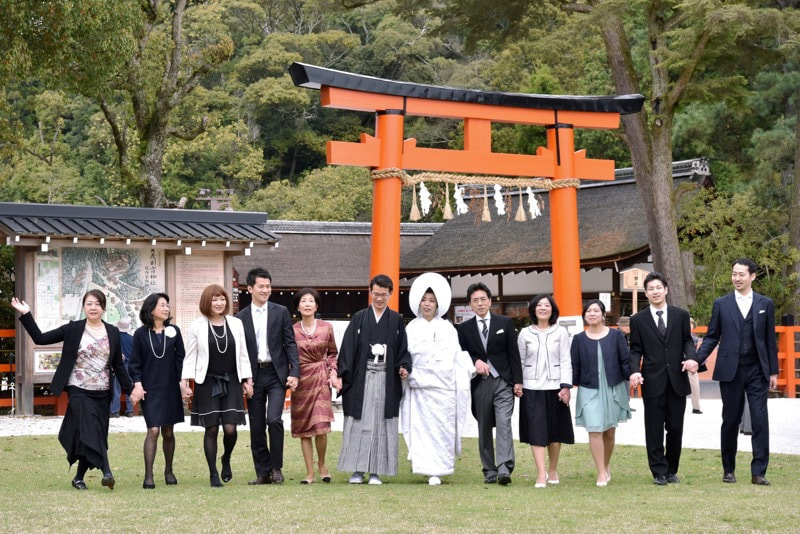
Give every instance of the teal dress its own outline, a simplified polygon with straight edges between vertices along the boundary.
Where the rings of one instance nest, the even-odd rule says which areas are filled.
[[[601,346],[598,340],[597,348],[599,383],[599,389],[584,387],[578,387],[576,405],[576,425],[583,427],[589,432],[602,432],[611,428],[616,428],[619,422],[631,419],[631,412],[629,402],[629,391],[628,382],[623,381],[613,386],[609,386],[606,376],[605,367]]]

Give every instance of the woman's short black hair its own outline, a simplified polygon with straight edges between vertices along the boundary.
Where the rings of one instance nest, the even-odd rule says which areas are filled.
[[[557,322],[559,315],[559,310],[554,299],[549,294],[540,294],[533,297],[528,306],[529,316],[533,324],[537,324],[537,320],[535,312],[536,307],[541,300],[546,299],[550,303],[552,310],[551,317],[550,315],[548,322],[550,326]]]
[[[91,289],[84,294],[82,301],[82,305],[85,305],[87,297],[91,296],[97,299],[99,304],[104,311],[106,310],[107,301],[106,300],[106,296],[101,290],[97,289]]]
[[[160,292],[156,293],[152,293],[145,298],[139,313],[139,317],[142,324],[148,328],[154,328],[154,321],[152,315],[154,310],[158,303],[159,299],[164,298],[168,304],[169,302],[169,296],[165,293]],[[164,322],[165,326],[169,323],[170,317]]]
[[[586,317],[585,316],[589,307],[594,304],[597,304],[599,307],[604,317],[606,310],[604,303],[599,299],[592,299],[587,301],[583,308],[582,313],[582,317]]]
[[[293,303],[296,311],[298,309],[301,298],[306,295],[311,295],[314,299],[319,312],[321,305],[321,298],[319,293],[314,288],[306,287],[301,289],[296,292],[293,298]]]

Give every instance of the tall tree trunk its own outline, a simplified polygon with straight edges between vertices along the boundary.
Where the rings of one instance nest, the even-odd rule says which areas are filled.
[[[156,208],[167,207],[167,200],[164,194],[161,182],[163,166],[163,158],[167,141],[166,124],[153,129],[147,139],[141,158],[141,164],[140,171],[144,192],[142,201],[144,206]]]
[[[800,91],[797,92],[796,115],[795,138],[795,153],[794,160],[793,179],[790,200],[790,218],[789,222],[790,244],[796,248],[800,249]],[[796,317],[800,311],[800,284],[797,284],[794,297],[790,302],[789,312]],[[797,275],[800,271],[800,261],[793,263],[791,272],[786,274],[793,275]]]
[[[637,114],[622,116],[625,140],[631,151],[634,174],[643,203],[650,247],[654,268],[662,273],[669,282],[671,304],[685,308],[689,306],[689,298],[677,233],[675,205],[672,174],[672,109],[663,109],[662,98],[654,92],[650,105]],[[600,28],[606,47],[607,56],[616,90],[620,94],[640,93],[640,89],[624,27],[619,16],[607,11],[600,19]],[[655,90],[660,82],[666,88],[666,80],[659,79],[654,85]],[[657,68],[652,70],[654,78],[660,73]],[[653,118],[650,125],[650,111]]]

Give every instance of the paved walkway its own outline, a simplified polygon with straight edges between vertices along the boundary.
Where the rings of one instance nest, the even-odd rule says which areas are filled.
[[[770,449],[772,453],[800,454],[800,399],[770,399],[768,406],[770,417]],[[684,429],[683,444],[685,448],[718,449],[721,418],[721,400],[705,398],[701,400],[702,415],[691,414],[691,406],[688,400]],[[57,416],[0,416],[0,436],[37,435],[57,434],[62,418]],[[640,398],[633,398],[630,405],[636,410],[631,420],[621,424],[617,431],[616,440],[618,444],[644,446],[643,406]],[[111,419],[110,432],[144,432],[146,427],[142,416],[129,418],[125,417]],[[476,420],[469,415],[464,435],[468,437],[478,437]],[[588,443],[588,435],[583,429],[575,427],[576,442]],[[739,451],[751,451],[750,438],[740,435]],[[198,427],[190,427],[187,416],[186,423],[175,427],[176,431],[203,431]],[[343,416],[337,411],[333,429],[341,432]],[[517,426],[518,419],[516,413],[513,419],[515,437],[518,437]],[[289,427],[289,411],[283,413],[287,430]]]

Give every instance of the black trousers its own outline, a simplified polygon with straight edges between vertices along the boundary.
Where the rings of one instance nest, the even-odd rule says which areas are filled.
[[[752,427],[752,447],[751,476],[765,476],[769,459],[769,425],[767,404],[769,381],[764,375],[759,363],[750,364],[740,365],[733,380],[729,382],[720,382],[720,391],[723,404],[721,434],[721,454],[724,473],[734,473],[735,467],[739,427],[743,412],[745,393],[749,405]]]
[[[258,369],[257,376],[254,377],[253,396],[248,401],[248,407],[251,442],[251,451],[257,476],[266,476],[274,469],[283,469],[284,427],[282,416],[285,399],[286,388],[281,382],[274,367],[270,366]],[[267,440],[267,430],[269,437],[269,444]]]
[[[668,382],[664,393],[655,397],[643,396],[645,430],[646,446],[650,470],[654,477],[678,473],[682,444],[682,437],[686,404],[686,396],[677,394]],[[664,436],[666,430],[666,448]]]

